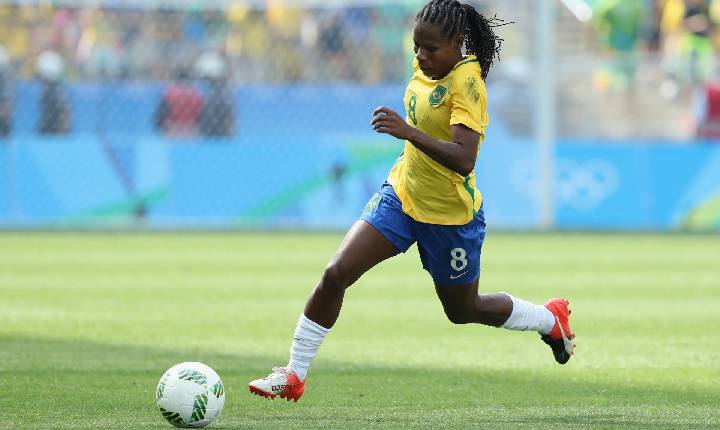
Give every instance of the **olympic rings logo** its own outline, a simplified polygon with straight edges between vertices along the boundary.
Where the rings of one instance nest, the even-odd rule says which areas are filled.
[[[555,192],[558,197],[559,201],[580,211],[589,211],[595,209],[607,199],[616,193],[620,182],[618,169],[606,160],[596,158],[583,162],[567,159],[559,159],[557,165]]]
[[[556,179],[553,190],[556,196],[556,200],[559,204],[568,206],[579,211],[590,211],[596,209],[606,200],[616,193],[620,184],[620,175],[616,167],[606,160],[598,158],[581,161],[565,158],[559,158],[556,164]],[[540,195],[540,181],[536,160],[526,160],[515,165],[511,173],[511,181],[515,189],[528,194],[537,199]]]

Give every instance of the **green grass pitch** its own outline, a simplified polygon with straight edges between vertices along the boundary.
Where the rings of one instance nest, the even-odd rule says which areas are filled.
[[[335,234],[77,234],[3,233],[0,242],[0,428],[169,428],[154,404],[155,387],[164,370],[181,361],[201,361],[213,367],[224,380],[227,396],[225,410],[212,428],[297,428],[320,429],[359,428],[474,428],[502,429],[617,428],[720,428],[720,237],[714,236],[569,234],[489,234],[484,248],[481,292],[507,291],[538,303],[558,294],[570,298],[578,347],[568,366],[557,365],[538,335],[470,325],[454,327],[446,320],[427,274],[422,270],[415,250],[381,265],[348,291],[340,320],[327,339],[311,369],[305,396],[297,403],[259,398],[247,392],[247,382],[286,362],[292,333],[305,301],[342,237]]]

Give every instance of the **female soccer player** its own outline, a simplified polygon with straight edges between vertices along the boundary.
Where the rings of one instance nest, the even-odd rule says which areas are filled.
[[[501,40],[493,33],[493,22],[479,14],[472,6],[453,0],[432,0],[416,15],[414,74],[405,93],[406,120],[387,107],[376,108],[371,121],[374,130],[405,141],[404,150],[379,192],[369,201],[360,218],[349,231],[309,299],[297,325],[287,367],[276,367],[268,377],[249,382],[250,392],[270,398],[280,397],[297,401],[304,392],[307,371],[321,344],[339,316],[345,291],[367,271],[382,261],[406,251],[416,241],[423,266],[432,276],[437,294],[450,321],[456,324],[477,323],[514,330],[535,330],[551,348],[557,361],[562,364],[568,361],[574,350],[573,334],[569,328],[567,300],[557,298],[549,300],[544,306],[532,304],[504,293],[478,295],[480,256],[485,230],[481,196],[476,187],[474,170],[479,147],[488,124],[485,79],[499,51]]]

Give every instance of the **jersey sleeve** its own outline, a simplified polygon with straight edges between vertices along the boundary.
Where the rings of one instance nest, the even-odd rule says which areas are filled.
[[[475,64],[468,64],[461,67],[454,72],[458,76],[454,76],[451,85],[451,110],[450,125],[462,124],[483,136],[488,125],[487,104],[487,97],[485,84],[481,77],[480,68]]]

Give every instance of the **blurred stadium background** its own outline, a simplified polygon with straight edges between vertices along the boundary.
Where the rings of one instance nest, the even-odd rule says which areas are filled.
[[[294,0],[4,1],[0,5],[0,226],[7,228],[46,228],[125,227],[216,229],[342,229],[350,225],[402,150],[399,142],[373,133],[368,124],[372,108],[384,104],[403,112],[401,101],[410,68],[412,20],[423,0]],[[720,100],[715,57],[720,43],[720,0],[567,0],[557,1],[507,0],[471,2],[486,13],[515,23],[498,29],[505,40],[502,59],[490,76],[488,86],[491,123],[478,163],[478,182],[486,197],[488,225],[509,229],[720,231]]]

